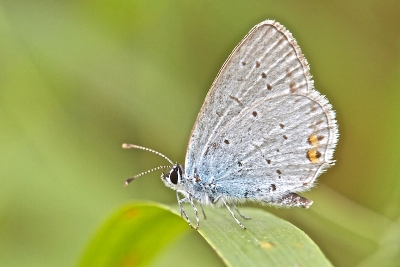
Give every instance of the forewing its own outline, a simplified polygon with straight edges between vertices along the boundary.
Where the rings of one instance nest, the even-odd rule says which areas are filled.
[[[314,179],[325,165],[330,164],[337,137],[337,129],[333,111],[325,98],[320,96],[314,89],[307,62],[303,56],[296,42],[288,31],[278,23],[273,21],[264,21],[253,28],[233,51],[221,69],[210,90],[200,111],[190,137],[185,164],[185,172],[190,177],[199,176],[203,181],[218,180],[223,189],[226,181],[242,177],[234,183],[248,183],[255,184],[257,179],[269,178],[272,184],[277,179],[283,179],[282,175],[271,175],[286,172],[299,174],[289,176],[297,186],[299,177],[306,183]],[[272,160],[278,165],[272,166]],[[313,142],[309,142],[310,135]]]

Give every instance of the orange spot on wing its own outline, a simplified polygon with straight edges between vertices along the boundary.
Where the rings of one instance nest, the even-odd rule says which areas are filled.
[[[320,135],[317,135],[313,134],[309,136],[308,140],[309,144],[313,146],[313,147],[317,147],[320,146],[319,140],[320,141],[324,139],[324,136]]]
[[[318,151],[314,149],[311,149],[307,151],[307,155],[306,155],[309,160],[313,163],[317,163],[319,162],[319,158],[320,158],[322,154]]]
[[[315,147],[316,146],[318,146],[318,139],[317,135],[310,135],[308,139],[309,144]]]

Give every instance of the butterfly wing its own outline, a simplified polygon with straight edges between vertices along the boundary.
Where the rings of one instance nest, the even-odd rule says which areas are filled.
[[[335,115],[328,101],[314,89],[308,65],[292,35],[279,23],[268,20],[255,26],[236,47],[225,62],[212,85],[198,116],[190,137],[185,163],[185,172],[188,177],[200,177],[204,183],[215,181],[217,188],[222,195],[234,198],[261,198],[270,194],[282,194],[289,191],[303,191],[311,187],[317,176],[332,163],[332,158],[338,135]]]

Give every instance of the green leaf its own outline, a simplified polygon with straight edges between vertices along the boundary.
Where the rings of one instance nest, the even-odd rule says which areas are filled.
[[[199,232],[228,266],[332,266],[315,243],[301,230],[289,223],[260,209],[248,208],[241,208],[242,213],[253,218],[249,220],[240,219],[247,228],[247,231],[240,228],[225,208],[215,209],[206,207],[207,219],[200,217],[200,227]],[[155,255],[177,238],[189,231],[193,231],[181,217],[177,209],[153,203],[140,202],[126,206],[110,218],[97,234],[88,247],[81,262],[81,266],[144,266],[151,262]]]

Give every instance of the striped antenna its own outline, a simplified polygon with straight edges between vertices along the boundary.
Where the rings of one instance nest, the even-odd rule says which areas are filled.
[[[160,166],[155,168],[154,168],[141,173],[136,175],[132,177],[127,179],[124,183],[124,186],[126,186],[132,181],[139,177],[149,173],[160,169],[171,168],[171,166]]]
[[[170,159],[161,153],[157,151],[144,147],[132,144],[123,143],[122,148],[126,149],[130,149],[133,148],[142,150],[150,152],[160,156],[167,160],[172,166],[160,166],[146,171],[129,178],[124,182],[124,186],[127,186],[129,183],[137,178],[154,171],[161,169],[171,168],[174,164]]]
[[[161,153],[157,151],[144,147],[132,144],[123,143],[122,148],[127,149],[133,148],[138,149],[144,150],[150,152],[151,152],[160,156],[167,160],[172,165],[174,165],[174,163],[167,157]]]

